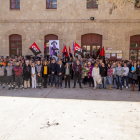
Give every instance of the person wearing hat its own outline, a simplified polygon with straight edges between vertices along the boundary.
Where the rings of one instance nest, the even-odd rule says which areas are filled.
[[[0,63],[0,82],[3,86],[3,89],[5,89],[5,78],[4,73],[5,75],[5,65],[4,67],[2,60]]]

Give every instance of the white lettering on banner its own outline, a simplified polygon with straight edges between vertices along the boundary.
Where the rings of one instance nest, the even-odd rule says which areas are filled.
[[[40,51],[36,48],[37,47],[33,45],[32,47],[34,50],[34,51],[38,52]]]
[[[82,51],[80,50],[82,49],[77,46],[75,46],[75,50]]]

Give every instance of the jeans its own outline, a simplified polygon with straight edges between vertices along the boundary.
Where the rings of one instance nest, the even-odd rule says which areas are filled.
[[[55,87],[57,85],[56,80],[56,75],[55,74],[51,74],[51,86],[53,86],[54,81],[55,83]]]
[[[116,75],[117,87],[118,89],[120,85],[120,89],[122,89],[122,87],[121,76]]]
[[[81,74],[78,72],[77,71],[74,75],[74,86],[76,86],[77,76],[78,78],[80,88],[81,86]]]
[[[138,76],[139,88],[140,91],[140,76]]]
[[[13,87],[13,75],[11,76],[7,76],[8,86],[9,87]]]
[[[88,76],[85,76],[83,79],[83,84],[86,85],[87,83]]]
[[[115,89],[116,87],[116,79],[114,75],[113,74],[112,79],[114,87]]]
[[[103,88],[106,88],[106,77],[101,77],[102,79],[102,84],[100,84],[100,89],[103,83]]]
[[[94,86],[94,82],[93,77],[91,77],[87,80],[89,80],[89,83],[90,87],[92,83],[92,86]]]
[[[112,85],[112,76],[108,77],[110,76],[107,76],[109,85]]]
[[[23,80],[22,76],[15,76],[16,86],[17,90],[19,85],[22,89],[23,87]]]
[[[37,86],[41,87],[41,83],[42,77],[37,75],[36,76]]]
[[[0,76],[0,84],[3,84],[3,87],[5,87],[5,77],[4,76]]]
[[[127,76],[123,76],[122,79],[122,84],[124,87],[124,80],[126,80],[126,86],[128,86],[128,77]]]
[[[60,87],[62,87],[62,75],[58,75],[58,88],[60,84]]]
[[[47,83],[48,75],[44,75],[44,87],[47,87]]]
[[[70,75],[66,75],[65,82],[65,87],[67,87],[67,82],[69,87],[70,87]]]

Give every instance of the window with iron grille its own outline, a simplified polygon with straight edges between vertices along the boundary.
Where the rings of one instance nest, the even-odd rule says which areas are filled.
[[[87,9],[99,8],[98,7],[98,0],[87,0]]]
[[[10,9],[20,9],[20,0],[10,0]]]
[[[46,7],[48,9],[57,9],[57,0],[47,0],[46,3],[47,4]]]

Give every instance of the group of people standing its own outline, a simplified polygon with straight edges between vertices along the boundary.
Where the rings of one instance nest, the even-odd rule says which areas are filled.
[[[24,89],[31,88],[37,88],[41,89],[43,83],[44,88],[48,88],[48,84],[51,88],[54,86],[59,89],[63,89],[62,83],[64,79],[65,81],[65,88],[70,88],[71,86],[71,80],[74,79],[74,83],[73,88],[76,88],[76,84],[78,81],[80,89],[81,88],[86,87],[92,87],[95,91],[99,86],[99,89],[104,88],[104,89],[108,88],[110,91],[112,88],[116,88],[122,90],[125,86],[126,90],[132,83],[132,91],[134,91],[135,84],[139,84],[139,92],[140,90],[140,66],[139,62],[125,61],[109,61],[105,63],[100,60],[91,58],[80,58],[80,61],[76,56],[73,61],[73,57],[63,59],[59,58],[58,57],[57,62],[55,58],[49,58],[49,60],[45,58],[41,57],[40,59],[34,58],[27,59],[26,57],[23,57],[19,56],[21,57],[16,57],[13,59],[9,57],[5,59],[1,57],[0,58],[0,85],[1,83],[4,90],[5,88],[5,84],[8,84],[8,89],[10,90],[12,89],[17,90],[19,87],[24,90]],[[107,88],[107,84],[108,82],[108,86]]]

